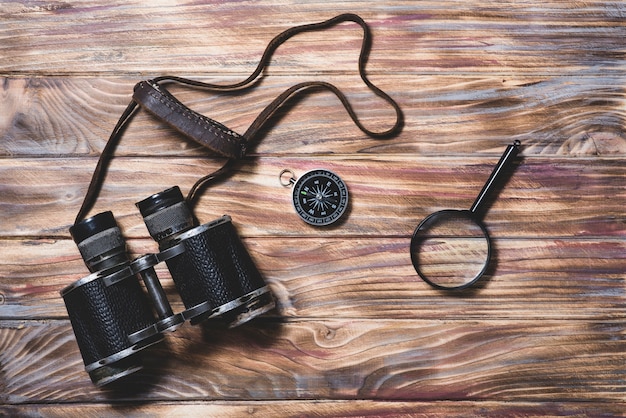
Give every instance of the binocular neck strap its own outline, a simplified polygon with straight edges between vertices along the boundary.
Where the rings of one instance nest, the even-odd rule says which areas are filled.
[[[234,161],[244,157],[251,141],[282,105],[299,93],[315,89],[329,90],[337,96],[353,121],[360,130],[372,137],[382,139],[391,137],[401,130],[403,122],[402,112],[398,104],[387,94],[371,82],[366,76],[365,67],[371,46],[371,37],[368,26],[362,18],[357,15],[348,13],[337,16],[323,22],[298,26],[288,29],[275,37],[267,46],[256,68],[248,78],[240,82],[232,84],[214,84],[173,76],[163,76],[138,83],[135,87],[132,100],[118,121],[102,152],[81,207],[75,221],[79,223],[94,204],[106,173],[106,168],[125,127],[130,121],[139,105],[152,115],[213,152],[227,158],[225,164],[217,170],[199,179],[189,192],[187,199],[191,204],[201,188],[213,180],[228,172],[232,167]],[[177,83],[214,92],[236,91],[251,87],[268,64],[274,51],[283,43],[295,35],[304,32],[324,29],[346,21],[357,23],[363,30],[362,44],[358,62],[358,71],[362,80],[373,92],[391,105],[395,111],[396,119],[392,127],[384,131],[370,131],[360,121],[346,96],[333,84],[320,81],[303,82],[290,87],[273,100],[256,118],[245,133],[241,135],[212,119],[198,113],[187,107],[172,95],[164,86],[168,83]]]

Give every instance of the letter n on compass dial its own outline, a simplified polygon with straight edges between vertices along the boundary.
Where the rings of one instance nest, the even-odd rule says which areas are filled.
[[[298,179],[293,188],[293,205],[298,215],[306,222],[312,225],[319,226],[329,225],[338,220],[346,210],[348,202],[348,193],[346,184],[342,181],[340,177],[331,171],[323,169],[315,169],[305,173]]]

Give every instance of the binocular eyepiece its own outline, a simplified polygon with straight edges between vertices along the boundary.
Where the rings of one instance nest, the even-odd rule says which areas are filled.
[[[200,226],[177,186],[145,198],[136,204],[152,237],[159,244],[159,252],[145,255],[131,261],[128,256],[125,240],[112,212],[104,212],[84,220],[69,229],[91,274],[73,283],[61,291],[86,369],[95,385],[102,386],[141,369],[141,363],[135,353],[162,340],[164,332],[175,330],[188,319],[193,325],[210,318],[220,318],[234,327],[274,308],[275,304],[269,289],[237,234],[228,215]],[[181,313],[174,314],[154,268],[160,262],[165,262],[185,308]],[[137,276],[142,278],[146,291],[140,285]]]

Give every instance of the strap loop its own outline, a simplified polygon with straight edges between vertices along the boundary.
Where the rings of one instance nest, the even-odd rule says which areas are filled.
[[[232,84],[214,84],[173,76],[162,76],[138,83],[135,87],[132,100],[118,122],[101,154],[82,205],[74,222],[79,223],[94,204],[106,173],[106,168],[125,127],[130,121],[138,105],[157,118],[208,149],[228,159],[224,165],[215,171],[199,179],[192,188],[187,197],[187,201],[192,202],[205,185],[230,171],[234,161],[243,157],[249,143],[278,109],[291,98],[299,93],[315,88],[322,88],[328,90],[337,96],[353,121],[360,130],[372,137],[381,139],[390,137],[400,132],[403,124],[403,116],[399,105],[388,95],[369,80],[365,72],[365,67],[371,46],[371,36],[368,26],[362,18],[355,14],[348,13],[339,15],[323,22],[292,27],[273,38],[266,48],[256,68],[249,77],[242,81]],[[242,136],[218,122],[190,109],[173,96],[165,87],[165,83],[172,82],[216,92],[241,90],[252,86],[269,62],[273,53],[283,43],[295,35],[304,32],[324,29],[346,21],[357,23],[363,30],[362,44],[358,62],[358,71],[362,80],[373,92],[391,105],[395,111],[396,119],[394,125],[387,130],[378,132],[367,129],[360,121],[346,96],[337,87],[330,83],[318,81],[299,83],[285,90],[262,111]]]

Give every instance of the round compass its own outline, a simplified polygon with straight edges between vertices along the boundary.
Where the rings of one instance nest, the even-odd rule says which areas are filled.
[[[340,218],[347,208],[348,202],[348,192],[346,184],[342,181],[340,177],[331,171],[323,169],[316,169],[304,173],[298,180],[290,170],[283,170],[280,175],[281,183],[285,186],[293,185],[292,198],[294,207],[297,214],[306,222],[312,225],[321,226],[332,224]],[[288,183],[283,183],[283,175],[288,172],[291,176]]]

